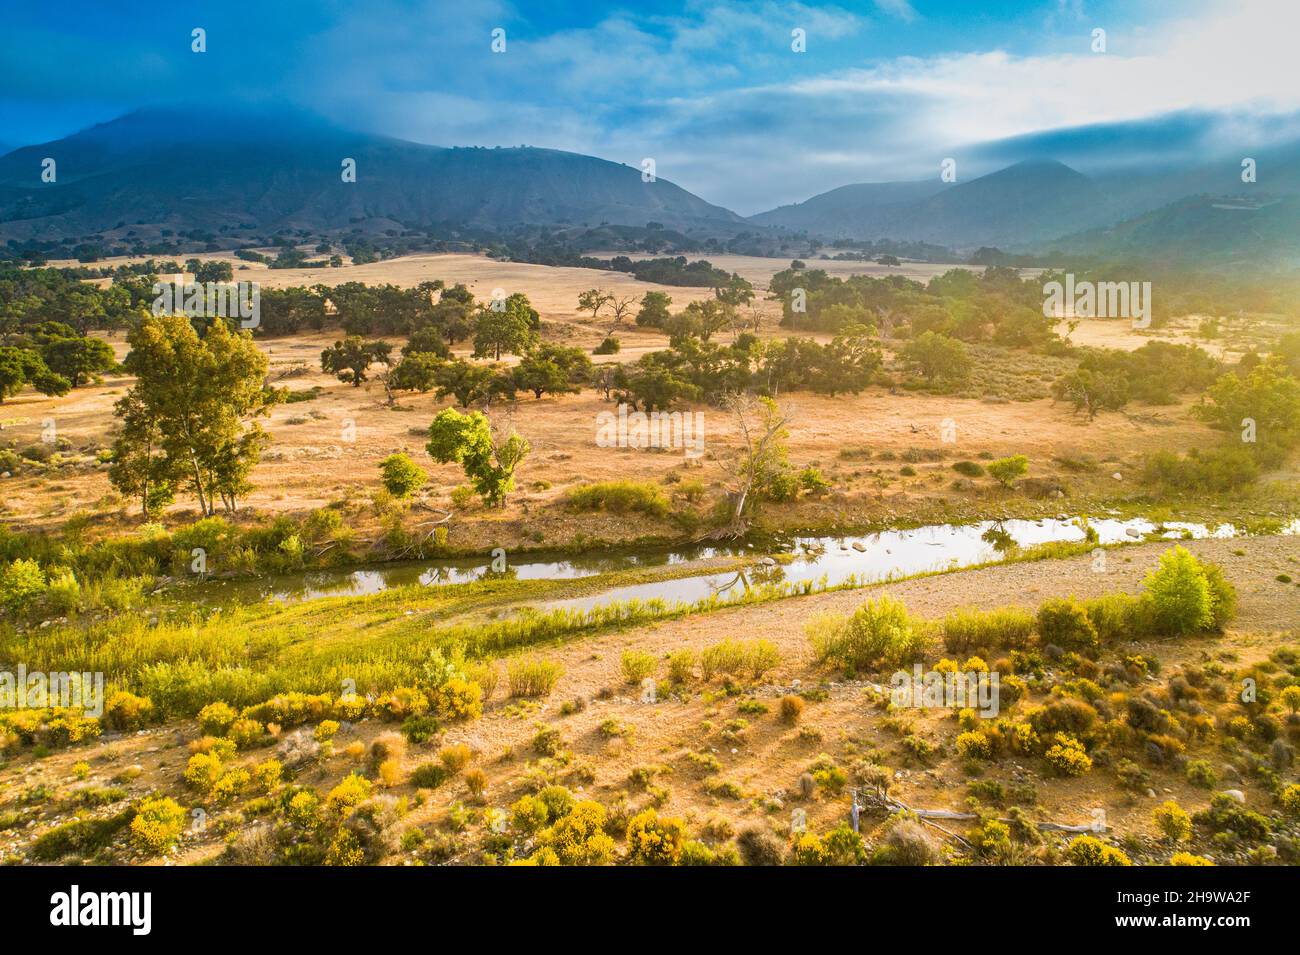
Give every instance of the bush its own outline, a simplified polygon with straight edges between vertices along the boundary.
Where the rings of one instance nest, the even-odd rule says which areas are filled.
[[[774,644],[766,640],[736,641],[726,640],[705,649],[699,657],[703,679],[710,680],[719,673],[734,677],[745,677],[756,682],[780,663],[780,653]]]
[[[613,840],[605,831],[607,816],[605,809],[597,802],[586,800],[575,804],[570,812],[539,834],[538,841],[543,850],[549,851],[550,857],[543,860],[551,864],[576,865],[605,865],[612,861],[615,845]]]
[[[511,697],[537,697],[549,695],[562,675],[563,669],[558,663],[537,658],[513,659],[507,666],[507,676]]]
[[[1181,546],[1177,546],[1160,555],[1158,568],[1150,572],[1145,579],[1145,597],[1150,603],[1153,627],[1161,634],[1176,636],[1205,631],[1216,625],[1216,596],[1206,572],[1194,555]],[[1227,585],[1219,574],[1220,587]],[[1222,595],[1217,598],[1221,601],[1228,599]]]
[[[786,695],[781,698],[780,709],[780,717],[783,722],[789,725],[796,725],[801,718],[805,707],[805,702],[801,697],[793,695]]]
[[[452,676],[436,692],[436,710],[441,718],[449,720],[474,720],[482,717],[482,700],[483,692],[480,684]]]
[[[940,858],[939,849],[929,831],[914,817],[901,814],[893,818],[886,831],[880,849],[880,861],[890,865],[905,866],[923,866],[936,864]]]
[[[403,453],[395,453],[384,459],[380,464],[382,482],[385,489],[396,498],[406,498],[425,485],[428,479],[428,473]]]
[[[417,766],[411,774],[410,781],[415,788],[435,789],[442,785],[451,775],[443,764],[435,761],[430,761]]]
[[[1017,479],[1027,473],[1028,459],[1022,454],[992,461],[987,466],[988,473],[1001,484],[1006,487],[1012,487]]]
[[[1167,839],[1173,842],[1185,841],[1190,838],[1192,831],[1191,817],[1174,800],[1167,800],[1153,811],[1153,821]]]
[[[680,861],[683,843],[685,839],[685,824],[678,818],[661,817],[652,809],[647,809],[633,817],[629,822],[626,833],[629,860],[643,865],[675,865]]]
[[[1032,613],[1016,607],[1007,607],[987,611],[960,608],[943,619],[939,625],[945,649],[955,653],[965,653],[995,649],[1023,649],[1028,646],[1035,628],[1035,618]]]
[[[817,618],[808,625],[807,632],[819,662],[833,664],[849,673],[870,671],[878,667],[895,667],[912,663],[924,653],[929,641],[920,624],[909,616],[903,602],[883,594],[878,600],[868,601],[848,618]]]
[[[1179,851],[1171,856],[1169,864],[1172,866],[1214,866],[1213,862],[1206,858],[1190,853],[1183,851]]]
[[[135,731],[143,728],[155,718],[156,711],[152,703],[147,697],[139,696],[126,691],[117,691],[106,701],[103,720],[114,729],[126,732]]]
[[[965,732],[958,735],[955,745],[958,753],[962,758],[974,760],[989,760],[992,756],[992,747],[989,738],[980,732]]]
[[[1259,841],[1267,837],[1271,828],[1267,818],[1238,804],[1233,798],[1225,793],[1220,793],[1213,796],[1209,807],[1193,815],[1192,820],[1195,825],[1206,828],[1215,833],[1229,833],[1245,841]]]
[[[1054,598],[1043,603],[1039,609],[1036,622],[1040,641],[1043,645],[1055,645],[1063,649],[1093,655],[1100,651],[1100,643],[1097,632],[1088,616],[1085,607],[1074,598]]]
[[[1128,866],[1132,864],[1128,857],[1120,850],[1104,843],[1092,836],[1082,835],[1077,837],[1069,843],[1067,854],[1071,863],[1077,866]]]
[[[207,705],[200,710],[197,717],[202,731],[205,735],[224,736],[228,731],[239,715],[234,708],[223,702],[219,701]]]
[[[753,825],[741,831],[737,838],[737,845],[746,866],[777,866],[782,864],[784,852],[782,843],[769,829],[761,825]]]
[[[1055,742],[1044,754],[1048,763],[1055,771],[1064,776],[1079,776],[1091,771],[1092,761],[1087,755],[1082,744],[1076,739],[1064,733],[1057,733]]]
[[[587,484],[570,489],[565,496],[568,504],[578,510],[601,510],[623,514],[637,512],[656,517],[666,516],[669,511],[669,500],[660,486],[646,481],[617,480]]]
[[[1284,788],[1279,795],[1279,803],[1286,814],[1293,817],[1300,817],[1300,784],[1292,783]]]
[[[11,612],[19,612],[45,591],[46,583],[44,573],[36,560],[20,558],[9,564],[0,574],[0,605]]]
[[[961,475],[972,478],[981,477],[984,473],[984,468],[976,462],[967,460],[959,460],[952,465],[952,469]]]
[[[638,685],[655,671],[657,659],[654,655],[647,652],[629,649],[623,652],[621,660],[621,667],[625,682],[631,685]]]
[[[136,846],[147,853],[156,855],[169,849],[178,841],[183,830],[185,819],[185,810],[170,798],[146,797],[139,805],[130,825],[131,839]]]
[[[464,769],[473,758],[473,750],[467,745],[462,743],[447,746],[439,751],[438,757],[449,773],[454,775]]]
[[[689,648],[683,648],[669,653],[668,663],[669,679],[675,684],[686,684],[693,678],[698,656],[695,651]]]

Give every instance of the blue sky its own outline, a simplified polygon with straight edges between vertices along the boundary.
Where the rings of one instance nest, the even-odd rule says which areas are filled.
[[[1300,96],[1292,46],[1300,30],[1300,6],[1291,0],[978,0],[867,0],[830,4],[776,0],[618,4],[567,0],[507,3],[502,0],[261,0],[27,4],[6,0],[0,42],[0,143],[10,146],[47,141],[142,106],[177,102],[283,104],[306,108],[348,126],[441,145],[535,145],[573,150],[635,165],[652,156],[660,175],[745,215],[849,182],[928,177],[951,155],[966,178],[1023,155],[1053,154],[1087,168],[1181,159],[1293,132]],[[207,53],[190,52],[190,30],[207,30]],[[493,55],[489,37],[496,26],[506,30],[506,52]],[[806,53],[791,51],[791,30],[806,32]],[[1092,52],[1092,31],[1106,30],[1106,52]]]

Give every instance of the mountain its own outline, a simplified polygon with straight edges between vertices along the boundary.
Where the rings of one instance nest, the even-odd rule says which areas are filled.
[[[1116,215],[1112,200],[1088,177],[1059,162],[1033,159],[975,179],[946,186],[938,182],[877,183],[843,187],[802,202],[751,217],[754,223],[801,230],[828,237],[931,242],[961,248],[995,246],[1005,249],[1023,249],[1047,240],[1113,221]]]
[[[1157,209],[1107,227],[1083,232],[1050,244],[1052,250],[1106,259],[1146,260],[1163,264],[1220,268],[1300,267],[1300,195],[1281,196],[1260,194],[1253,198],[1236,195],[1201,195],[1185,197]]]
[[[815,196],[803,202],[784,206],[748,217],[751,223],[796,231],[805,231],[833,238],[862,237],[861,228],[868,222],[881,223],[888,222],[902,209],[919,200],[926,199],[949,186],[937,179],[924,181],[867,183],[846,185]]]
[[[225,113],[205,110],[155,109],[138,111],[55,142],[21,148],[0,158],[0,237],[52,239],[79,236],[129,225],[191,230],[303,228],[314,231],[351,230],[364,221],[372,228],[419,228],[439,224],[497,227],[520,225],[643,225],[654,220],[669,228],[734,234],[749,227],[745,220],[664,180],[644,183],[639,169],[584,155],[541,148],[445,148],[345,130],[297,113]],[[40,182],[41,159],[55,158],[58,178],[52,185]],[[341,181],[343,159],[356,160],[356,182]]]

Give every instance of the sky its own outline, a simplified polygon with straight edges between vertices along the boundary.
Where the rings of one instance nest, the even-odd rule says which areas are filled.
[[[1087,171],[1193,160],[1208,153],[1242,151],[1300,132],[1300,76],[1293,47],[1300,30],[1300,3],[1291,0],[884,0],[836,3],[728,0],[618,3],[481,0],[201,0],[34,3],[0,0],[0,145],[6,148],[49,141],[139,107],[191,104],[197,123],[204,104],[284,106],[310,110],[345,126],[438,145],[529,145],[571,150],[637,166],[652,157],[659,176],[745,215],[849,183],[932,177],[950,156],[964,179],[1019,159],[1052,156]],[[206,52],[191,51],[194,28],[206,30]],[[504,52],[492,51],[493,30],[504,30]],[[1104,51],[1094,49],[1096,30],[1104,30]]]

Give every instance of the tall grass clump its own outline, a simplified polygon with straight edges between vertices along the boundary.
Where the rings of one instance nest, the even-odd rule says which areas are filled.
[[[883,594],[878,600],[869,600],[850,616],[824,615],[809,622],[806,631],[819,663],[830,664],[842,669],[847,673],[868,672],[884,667],[897,667],[914,662],[926,652],[930,641],[925,624],[909,615],[903,602]]]
[[[514,697],[539,697],[549,695],[562,675],[563,669],[558,663],[538,658],[519,658],[509,662],[507,673],[510,695]]]
[[[747,641],[725,640],[704,649],[700,655],[700,665],[703,678],[707,681],[720,674],[732,677],[758,680],[780,663],[780,653],[774,644],[766,640],[753,640]]]
[[[948,651],[959,653],[996,649],[1024,649],[1029,645],[1035,629],[1035,616],[1031,613],[1019,607],[1005,607],[987,611],[959,608],[938,623],[943,643]]]
[[[579,510],[601,510],[623,514],[637,512],[656,517],[666,516],[669,511],[669,501],[662,488],[653,483],[642,481],[616,480],[586,484],[570,489],[566,496],[569,505]]]

